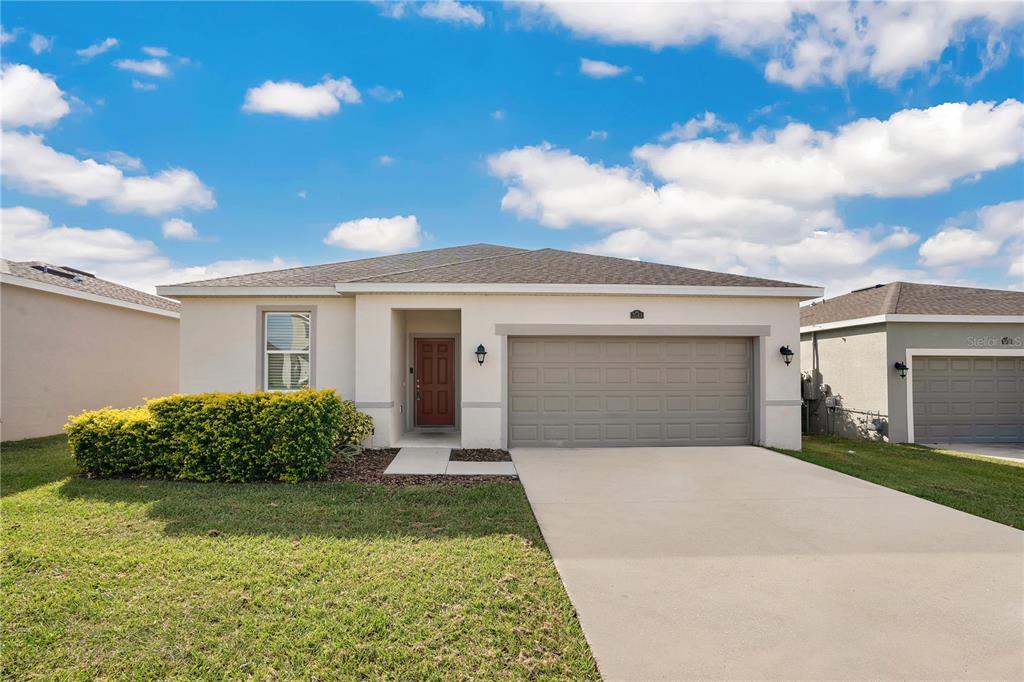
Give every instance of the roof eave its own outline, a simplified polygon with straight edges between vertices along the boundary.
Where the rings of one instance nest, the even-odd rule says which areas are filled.
[[[334,290],[341,294],[398,294],[402,293],[425,294],[520,294],[593,295],[713,296],[748,297],[776,297],[795,298],[802,301],[820,298],[825,291],[820,287],[751,286],[638,285],[628,284],[564,284],[542,283],[405,283],[383,282],[347,282],[335,284]]]
[[[862,326],[883,323],[924,323],[939,324],[943,323],[980,324],[1024,324],[1024,315],[960,315],[946,314],[942,315],[928,314],[887,314],[805,325],[801,325],[801,333],[807,333],[826,330]]]

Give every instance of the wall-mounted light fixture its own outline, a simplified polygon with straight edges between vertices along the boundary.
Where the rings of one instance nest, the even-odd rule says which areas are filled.
[[[476,348],[475,354],[479,364],[482,365],[484,362],[487,352],[484,346],[481,344]]]
[[[895,361],[894,368],[901,378],[906,378],[907,372],[909,368],[904,362],[900,361]]]
[[[780,353],[783,357],[784,361],[787,366],[790,365],[794,356],[794,352],[790,348],[789,346],[785,345],[780,348]]]

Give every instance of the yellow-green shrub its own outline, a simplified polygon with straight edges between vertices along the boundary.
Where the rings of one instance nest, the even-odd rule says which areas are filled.
[[[297,481],[322,477],[336,444],[361,442],[372,433],[372,419],[356,411],[353,403],[341,400],[333,390],[304,390],[290,393],[213,393],[170,396],[149,401],[145,407],[133,410],[148,417],[144,452],[134,451],[134,461],[129,461],[118,441],[108,435],[120,431],[91,415],[113,412],[105,420],[126,419],[125,411],[105,410],[80,415],[67,424],[70,443],[72,430],[77,430],[71,451],[84,469],[101,475],[136,474],[206,481],[243,481],[266,480]],[[94,423],[103,424],[104,428],[92,429]]]
[[[124,409],[107,408],[86,412],[70,418],[65,427],[71,451],[82,469],[91,473],[104,476],[133,475],[147,475],[156,473],[154,463],[157,451],[153,430],[153,416],[144,406]]]

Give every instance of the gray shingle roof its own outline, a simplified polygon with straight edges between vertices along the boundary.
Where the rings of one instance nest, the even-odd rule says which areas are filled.
[[[186,283],[180,286],[302,286],[306,287],[331,286],[337,283],[477,283],[598,284],[709,286],[802,287],[807,285],[632,260],[549,249],[531,250],[483,244],[403,254]]]
[[[801,308],[801,325],[805,326],[889,314],[914,315],[1024,315],[1024,292],[901,282],[891,283],[853,292]]]
[[[11,261],[2,259],[2,271],[21,278],[120,301],[170,311],[176,313],[180,311],[180,305],[174,301],[147,293],[103,279],[82,271],[35,261]]]

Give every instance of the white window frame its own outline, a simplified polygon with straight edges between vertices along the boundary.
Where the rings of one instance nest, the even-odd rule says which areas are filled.
[[[307,310],[262,310],[263,317],[262,326],[263,332],[261,342],[263,370],[262,390],[272,392],[293,392],[301,389],[269,389],[269,355],[292,355],[307,354],[309,373],[307,388],[311,388],[313,384],[313,345],[314,333],[312,312]],[[270,315],[298,315],[303,317],[308,321],[310,331],[309,348],[305,351],[291,351],[271,350],[267,348],[268,328],[268,319]]]

